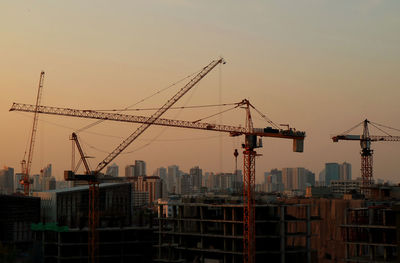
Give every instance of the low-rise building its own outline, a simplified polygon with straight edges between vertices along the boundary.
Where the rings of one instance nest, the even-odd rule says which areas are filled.
[[[330,181],[330,187],[333,194],[340,194],[340,195],[352,193],[360,193],[360,188],[362,184],[362,181],[360,180],[334,180]]]

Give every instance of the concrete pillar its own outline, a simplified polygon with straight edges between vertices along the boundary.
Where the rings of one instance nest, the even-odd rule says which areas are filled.
[[[203,238],[204,230],[204,224],[203,219],[204,221],[204,210],[203,212],[204,207],[203,206],[199,206],[200,212],[200,219],[201,219],[200,223],[200,227],[201,239],[200,237],[201,249],[205,248],[204,247],[204,236]],[[204,253],[201,253],[200,263],[204,263]]]
[[[286,232],[285,221],[286,207],[282,205],[281,207],[280,205],[280,219],[279,223],[280,229],[280,247],[281,263],[285,263],[285,255],[286,239],[286,235],[285,237]]]
[[[42,241],[41,239],[42,244],[41,249],[43,260],[44,262],[45,258],[45,242],[46,244],[45,235],[45,231],[43,230],[41,231],[42,237]]]
[[[184,217],[184,206],[182,205],[178,206],[177,207],[177,213],[176,218],[181,219]],[[178,231],[181,233],[182,231],[182,221],[180,220],[178,220]],[[178,245],[181,246],[183,242],[182,243],[182,238],[183,238],[182,234],[180,234],[179,235]],[[181,250],[179,250],[179,259],[183,258],[182,254],[183,254]]]
[[[225,222],[227,219],[227,213],[226,209],[228,208],[224,207],[222,208],[223,210],[223,221],[224,219],[223,226],[223,232],[225,237],[226,237],[227,233],[227,223]],[[228,250],[227,249],[227,240],[228,242],[227,238],[223,238],[225,239],[223,240],[224,244],[223,242],[224,251]],[[224,263],[228,263],[227,260],[227,256],[228,255],[224,254],[223,259],[224,259]]]
[[[369,222],[368,223],[369,225],[373,225],[375,220],[374,217],[374,210],[373,208],[369,208],[368,211],[368,218]],[[370,245],[368,245],[369,260],[372,261],[374,260],[374,247]],[[372,243],[372,235],[369,228],[365,230],[368,232],[368,242],[371,243]]]
[[[178,220],[177,223],[178,221],[178,232],[180,233],[179,236],[179,245],[182,245],[183,241],[182,242],[183,237],[181,233],[183,232],[183,228],[182,224],[183,224],[182,220]],[[184,218],[184,207],[183,205],[181,206],[177,206],[178,210],[177,211],[178,215],[177,213],[177,218],[180,219]]]
[[[57,263],[60,263],[61,261],[60,257],[61,257],[60,249],[61,237],[60,232],[58,232],[57,235]]]
[[[162,253],[161,247],[162,243],[162,233],[161,235],[162,229],[162,224],[163,210],[163,206],[161,203],[159,206],[159,211],[158,218],[159,226],[158,243],[159,247],[158,248],[158,257],[160,260],[162,256],[161,252]]]
[[[350,247],[348,243],[346,243],[345,248],[345,259],[349,259],[349,255]],[[347,220],[348,222],[347,216],[348,218],[349,209],[347,208],[345,209],[344,218],[344,225],[347,225]],[[349,241],[349,229],[347,226],[345,229],[345,240],[343,241]]]
[[[235,252],[236,252],[236,240],[234,237],[232,240],[232,251]],[[234,223],[232,223],[232,236],[236,236],[236,224]],[[232,221],[235,221],[236,220],[235,215],[235,207],[232,207]],[[232,255],[232,263],[235,263],[235,260],[236,256],[234,255]]]
[[[311,263],[311,227],[311,205],[307,205],[306,207],[307,219],[307,233],[306,238],[307,256],[307,262],[310,263]]]

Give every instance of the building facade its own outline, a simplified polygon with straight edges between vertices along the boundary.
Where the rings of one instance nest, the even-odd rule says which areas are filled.
[[[330,186],[332,193],[337,194],[343,194],[356,193],[360,193],[360,188],[362,184],[362,181],[360,180],[333,180],[330,182]]]
[[[196,166],[190,169],[190,175],[192,187],[193,191],[199,191],[202,186],[202,169],[201,169],[197,166]]]
[[[167,179],[166,181],[168,193],[177,193],[177,185],[179,178],[180,175],[179,166],[175,165],[170,165],[172,166],[168,166],[167,171]]]
[[[148,201],[147,206],[153,206],[154,202],[158,199],[162,197],[162,182],[160,178],[156,176],[137,176],[139,177],[134,177],[129,180],[132,185],[132,190],[133,192],[137,192],[146,193],[148,197],[147,199]]]
[[[118,177],[119,175],[119,168],[117,164],[115,163],[113,163],[113,164],[107,167],[106,174],[107,175],[114,177]]]
[[[146,170],[146,163],[144,161],[140,160],[135,160],[135,176],[145,176],[147,175]]]
[[[59,226],[67,226],[71,228],[80,228],[88,226],[89,196],[89,187],[86,185],[71,188],[47,191],[43,192],[34,192],[32,196],[40,197],[41,214],[41,222],[46,223],[58,223]],[[99,196],[100,204],[99,202],[100,217],[99,225],[104,226],[126,226],[131,224],[131,185],[128,183],[104,183],[99,185],[100,189]]]
[[[305,191],[308,185],[309,186],[315,185],[315,174],[310,171],[309,170],[302,167],[298,167],[296,168],[283,168],[282,171],[282,179],[284,187],[284,190],[296,190]]]
[[[340,180],[352,180],[352,167],[350,163],[345,162],[341,164],[340,165],[340,176],[339,174]]]
[[[125,168],[125,177],[134,177],[135,175],[135,165],[126,165]]]
[[[14,168],[9,167],[5,166],[4,168],[0,170],[0,194],[10,194],[14,192],[15,191],[14,182]]]
[[[334,180],[339,180],[340,178],[340,167],[338,163],[326,163],[325,166],[325,183],[328,187],[329,186],[331,181]]]

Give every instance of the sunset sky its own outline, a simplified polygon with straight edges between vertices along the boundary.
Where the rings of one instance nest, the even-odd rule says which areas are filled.
[[[264,147],[257,151],[263,155],[256,160],[257,180],[261,179],[264,172],[273,168],[304,167],[318,174],[327,162],[350,162],[353,166],[353,178],[360,176],[360,147],[358,142],[331,142],[330,136],[344,131],[367,118],[375,122],[400,129],[400,0],[352,0],[210,1],[165,0],[155,1],[0,1],[0,120],[2,124],[0,140],[0,165],[12,166],[18,173],[31,131],[33,114],[8,111],[13,102],[34,104],[40,72],[45,71],[42,105],[87,109],[121,109],[132,105],[195,72],[222,55],[228,63],[216,68],[178,102],[177,106],[203,105],[238,102],[246,98],[277,124],[285,123],[307,133],[304,154],[293,153],[291,140],[263,139]],[[120,175],[124,174],[124,166],[137,160],[145,160],[149,176],[157,167],[177,164],[184,172],[197,165],[204,171],[232,172],[234,168],[233,150],[241,145],[243,138],[231,138],[227,134],[174,128],[151,127],[120,156],[115,161],[120,167]],[[94,122],[90,120],[40,115],[32,173],[38,173],[41,168],[52,162],[55,176],[60,179],[64,170],[70,169],[71,157],[70,133]],[[105,122],[79,134],[88,155],[96,157],[91,163],[93,168],[139,125]],[[374,178],[399,182],[400,143],[392,142],[374,143]],[[171,110],[162,117],[168,118],[194,120],[216,113],[218,109],[206,109]],[[160,107],[190,79],[186,80],[162,93],[134,106],[138,108]],[[204,121],[244,126],[245,116],[243,108],[230,113]],[[254,113],[254,127],[263,127],[268,125]],[[149,111],[131,112],[131,114],[148,115]],[[380,131],[371,128],[371,134],[382,135]],[[243,164],[240,154],[239,167]]]

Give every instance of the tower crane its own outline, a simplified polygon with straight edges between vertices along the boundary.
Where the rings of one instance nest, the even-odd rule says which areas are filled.
[[[243,222],[244,262],[255,262],[255,199],[254,195],[255,189],[255,158],[257,155],[255,149],[262,146],[260,142],[257,142],[257,137],[272,137],[293,140],[293,152],[303,152],[303,148],[305,136],[305,132],[297,131],[294,129],[276,129],[271,127],[261,128],[254,128],[251,117],[250,108],[257,109],[247,100],[243,100],[234,107],[243,107],[246,111],[246,123],[245,127],[214,124],[203,122],[197,122],[159,118],[152,123],[155,125],[205,130],[228,133],[231,136],[236,136],[245,135],[245,142],[242,144],[244,156],[244,165],[243,208],[244,218]],[[147,124],[147,117],[115,113],[111,113],[88,110],[41,106],[39,112],[45,114],[94,119],[116,121]],[[14,111],[32,112],[32,105],[24,104],[14,103],[9,111]]]
[[[355,141],[360,141],[361,151],[360,150],[361,158],[362,191],[367,197],[369,194],[369,190],[373,182],[373,151],[371,148],[371,142],[390,141],[400,141],[400,136],[392,136],[377,126],[393,129],[389,127],[369,121],[370,120],[367,119],[348,130],[341,134],[332,137],[333,142],[339,142],[340,140]],[[370,135],[368,125],[370,124],[388,135],[383,136],[375,135]],[[351,135],[347,133],[362,125],[363,125],[363,133],[360,135]]]
[[[38,109],[40,105],[42,93],[43,84],[45,72],[43,70],[40,74],[40,76],[37,95],[36,100],[36,104],[33,109],[34,115],[32,128],[29,146],[28,157],[28,158],[29,159],[25,160],[26,151],[23,159],[21,162],[22,179],[20,182],[24,187],[24,195],[28,196],[30,192],[30,184],[31,184],[29,176],[32,163],[34,148],[36,134],[39,114],[38,113]]]

